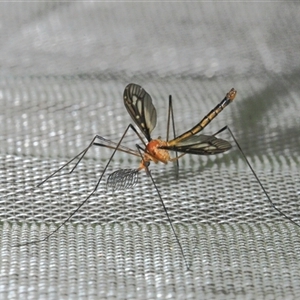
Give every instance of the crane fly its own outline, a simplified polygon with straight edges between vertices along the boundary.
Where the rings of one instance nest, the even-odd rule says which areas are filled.
[[[174,162],[187,153],[202,155],[216,154],[224,152],[231,148],[231,144],[224,140],[219,139],[214,136],[200,135],[195,135],[209,124],[228,104],[232,102],[235,97],[237,92],[233,89],[228,92],[223,100],[207,115],[195,126],[191,129],[170,141],[168,141],[168,131],[167,134],[167,140],[157,139],[151,139],[151,133],[156,125],[157,116],[155,107],[149,94],[140,86],[136,84],[129,84],[125,89],[123,97],[125,106],[128,112],[147,140],[147,144],[132,125],[128,125],[138,136],[144,145],[144,148],[136,145],[138,151],[123,147],[118,144],[112,142],[101,138],[106,143],[93,143],[94,145],[107,147],[125,152],[142,158],[140,165],[137,169],[124,169],[118,170],[108,176],[107,185],[115,189],[122,189],[127,188],[137,183],[137,175],[139,171],[144,170],[150,175],[149,168],[150,162],[158,163],[159,162],[166,164],[173,161]],[[178,152],[183,152],[180,156],[171,157],[169,151]],[[170,114],[169,113],[168,122],[169,123]],[[121,140],[124,138],[125,132]]]
[[[228,92],[222,101],[205,116],[202,120],[189,130],[177,136],[176,137],[175,130],[171,95],[169,99],[169,110],[167,126],[167,137],[165,141],[160,138],[152,139],[151,134],[156,125],[157,119],[156,110],[152,102],[152,98],[141,86],[131,83],[126,86],[123,96],[124,104],[130,116],[139,129],[142,135],[138,131],[132,124],[128,125],[120,140],[116,143],[97,134],[85,149],[37,185],[37,188],[56,175],[63,175],[70,174],[74,171],[89,149],[93,146],[99,146],[112,149],[113,151],[95,187],[92,191],[68,217],[63,223],[58,226],[43,239],[33,241],[17,245],[20,246],[41,242],[47,240],[72,218],[96,191],[116,152],[119,151],[141,158],[139,166],[134,169],[119,169],[109,175],[107,179],[107,186],[115,190],[124,189],[132,187],[138,182],[138,175],[143,169],[151,179],[163,208],[186,265],[189,270],[189,265],[185,257],[183,249],[159,190],[149,168],[151,162],[156,163],[160,162],[166,164],[169,162],[176,162],[178,171],[178,159],[187,154],[204,155],[212,155],[222,153],[228,150],[232,147],[228,141],[215,137],[224,130],[228,130],[234,141],[271,205],[279,213],[296,225],[300,227],[299,225],[275,206],[246,157],[232,132],[227,125],[212,135],[208,135],[198,134],[226,107],[236,98],[237,91],[233,88]],[[122,141],[130,129],[138,136],[143,145],[136,144],[136,149],[132,149],[121,145]],[[57,174],[63,169],[78,158],[78,160],[73,168],[68,173]],[[174,138],[169,140],[170,117],[172,118],[172,122]],[[171,157],[171,153],[175,153],[175,156]],[[146,138],[146,143],[142,136]]]

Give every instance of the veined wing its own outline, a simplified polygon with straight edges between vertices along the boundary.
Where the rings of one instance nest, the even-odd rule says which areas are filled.
[[[98,136],[98,140],[102,141],[100,142],[94,142],[93,144],[97,146],[100,146],[112,149],[116,149],[117,147],[117,152],[118,151],[124,152],[138,157],[141,157],[139,152],[127,147],[120,145],[118,147],[118,143],[116,143],[110,140],[106,139],[103,137]]]
[[[176,145],[159,147],[162,149],[171,150],[185,153],[201,155],[207,155],[216,154],[224,152],[228,150],[232,147],[230,143],[224,140],[214,137],[216,136],[200,135],[195,135],[187,138],[176,143]]]
[[[156,110],[152,102],[151,96],[140,86],[132,83],[127,85],[124,91],[123,97],[125,106],[128,112],[135,123],[139,128],[149,142],[151,139],[151,131],[155,128],[157,119]]]

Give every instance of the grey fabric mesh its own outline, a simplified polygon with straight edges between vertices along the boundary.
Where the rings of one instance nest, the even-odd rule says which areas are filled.
[[[0,3],[0,79],[0,186],[1,246],[0,299],[296,299],[300,291],[300,228],[282,216],[273,208],[245,162],[228,131],[223,132],[218,136],[230,142],[234,148],[224,154],[213,156],[187,155],[180,159],[179,179],[177,180],[173,165],[151,164],[150,169],[178,236],[185,256],[184,260],[154,186],[145,172],[140,172],[138,184],[133,188],[114,192],[106,187],[107,175],[121,168],[138,168],[139,158],[124,153],[116,153],[96,192],[78,212],[61,229],[45,242],[18,247],[15,245],[44,238],[66,219],[93,190],[111,155],[112,150],[93,146],[76,170],[71,175],[57,176],[38,187],[40,182],[87,147],[96,134],[118,142],[131,120],[124,106],[122,97],[125,86],[131,82],[141,84],[152,97],[158,116],[157,125],[151,136],[165,138],[167,129],[168,95],[172,95],[176,128],[178,135],[192,127],[224,98],[225,94],[233,87],[238,91],[237,98],[202,133],[213,134],[228,124],[276,207],[300,225],[299,126],[300,8],[298,3],[193,3],[147,2],[141,3],[38,2],[34,3]],[[133,149],[140,141],[131,130],[122,144]],[[185,259],[191,267],[187,271]]]

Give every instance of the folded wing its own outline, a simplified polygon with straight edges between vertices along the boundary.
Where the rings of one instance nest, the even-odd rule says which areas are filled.
[[[216,154],[224,152],[228,150],[232,147],[230,143],[224,140],[214,137],[216,136],[200,135],[193,135],[179,142],[173,146],[164,146],[159,148],[163,149],[191,154],[202,155],[209,155]]]
[[[127,85],[124,91],[123,97],[125,106],[128,112],[135,123],[140,129],[143,133],[149,142],[151,139],[151,131],[155,128],[157,119],[156,110],[152,102],[151,96],[140,86],[132,83]]]

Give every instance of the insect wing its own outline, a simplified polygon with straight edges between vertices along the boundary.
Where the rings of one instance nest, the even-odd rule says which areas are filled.
[[[173,146],[165,146],[160,148],[168,150],[178,151],[179,152],[187,153],[199,155],[207,155],[216,154],[224,152],[228,150],[232,147],[230,143],[224,140],[217,138],[213,136],[203,135],[195,135],[187,138],[179,142]]]
[[[151,139],[151,131],[155,128],[157,119],[156,110],[152,102],[151,96],[140,86],[132,83],[127,85],[124,91],[123,97],[125,106],[127,110],[131,117],[139,128],[143,133],[149,142]]]

